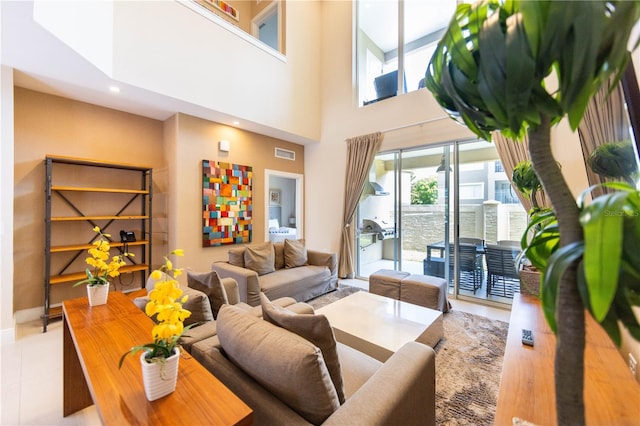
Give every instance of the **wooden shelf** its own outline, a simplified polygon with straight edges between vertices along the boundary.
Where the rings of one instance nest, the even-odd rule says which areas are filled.
[[[93,244],[78,244],[76,245],[67,245],[55,246],[51,247],[50,251],[51,253],[62,252],[69,252],[87,250],[93,247]],[[139,241],[126,243],[129,247],[136,246],[145,245],[149,243],[147,240],[141,240]],[[117,242],[111,242],[110,246],[115,248],[122,247],[126,244],[125,243]]]
[[[80,281],[86,278],[86,274],[83,270],[83,272],[77,272],[60,275],[51,276],[49,280],[50,285],[76,281]],[[147,270],[149,269],[149,266],[145,264],[141,264],[137,265],[132,265],[124,266],[119,269],[121,274]]]
[[[150,269],[152,254],[152,216],[153,172],[150,166],[53,155],[47,155],[44,162],[46,179],[45,198],[45,265],[43,277],[44,297],[43,331],[46,332],[49,319],[61,316],[61,310],[51,306],[52,292],[54,285],[65,283],[69,285],[86,279],[85,265],[79,260],[84,251],[91,249],[97,236],[89,237],[89,230],[98,223],[101,228],[115,223],[128,230],[137,229],[143,239],[133,242],[109,241],[114,252],[110,256],[121,254],[125,246],[129,252],[134,247],[137,264],[129,264],[120,268],[120,274],[128,274],[136,288],[143,288]],[[94,178],[97,174],[106,176],[98,184]]]
[[[141,171],[146,171],[152,169],[152,166],[123,163],[105,162],[100,160],[54,155],[46,155],[46,159],[56,163],[63,163],[75,165],[81,165],[97,167],[102,167],[116,169],[134,170]]]
[[[62,306],[56,306],[54,307],[50,307],[49,312],[46,316],[48,319],[52,319],[61,318],[62,316]]]
[[[121,216],[81,216],[59,217],[50,217],[52,222],[77,221],[100,220],[136,220],[149,219],[149,216],[131,215],[123,215]]]
[[[81,192],[91,192],[112,193],[135,194],[149,194],[148,190],[125,189],[109,188],[83,187],[57,186],[52,186],[51,189],[53,191],[58,191]]]

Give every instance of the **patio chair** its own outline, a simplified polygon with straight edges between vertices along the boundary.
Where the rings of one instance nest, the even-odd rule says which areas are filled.
[[[482,286],[483,270],[482,253],[478,253],[476,244],[459,244],[458,258],[458,262],[460,273],[460,289],[471,291],[474,293]],[[451,251],[453,253],[454,248],[452,244]]]
[[[507,245],[486,245],[487,279],[487,296],[491,295],[499,295],[512,298],[514,292],[519,291],[519,267],[516,263],[516,259],[520,251],[518,248]],[[502,283],[502,294],[498,294],[494,293],[498,283]]]

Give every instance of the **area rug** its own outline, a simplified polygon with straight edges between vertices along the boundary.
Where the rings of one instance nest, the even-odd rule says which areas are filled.
[[[435,348],[436,356],[436,424],[441,425],[492,425],[495,413],[504,351],[508,328],[508,323],[454,310],[443,315],[444,337]],[[312,300],[308,303],[317,309],[355,292],[364,290],[355,287],[340,285],[337,290]]]

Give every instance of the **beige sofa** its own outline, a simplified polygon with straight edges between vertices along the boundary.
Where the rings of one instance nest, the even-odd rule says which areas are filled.
[[[228,251],[228,262],[214,262],[211,267],[222,278],[234,278],[238,284],[240,301],[255,307],[260,304],[259,294],[263,292],[272,300],[284,297],[290,297],[299,302],[306,301],[335,289],[337,284],[337,254],[306,249],[303,240],[286,240],[278,243],[268,242],[235,248]]]
[[[326,317],[319,315],[299,315],[271,305],[271,312],[264,314],[267,321],[259,319],[236,307],[226,305],[221,308],[217,322],[218,334],[192,345],[191,354],[249,406],[254,412],[253,425],[259,425],[430,425],[435,425],[435,353],[430,347],[416,342],[407,343],[387,360],[384,364],[356,350],[336,342]],[[271,323],[274,310],[280,318],[285,317],[283,324],[277,325]],[[315,332],[308,339],[300,328]]]

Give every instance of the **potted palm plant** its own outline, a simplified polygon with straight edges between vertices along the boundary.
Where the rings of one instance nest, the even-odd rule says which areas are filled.
[[[512,181],[514,185],[524,197],[531,200],[533,207],[529,212],[530,216],[539,212],[541,208],[538,202],[537,194],[544,191],[542,185],[536,173],[530,160],[525,160],[518,163],[514,168],[512,175]],[[519,270],[520,282],[520,294],[529,294],[539,296],[540,292],[540,281],[541,275],[537,268],[523,255],[519,257],[520,264],[521,262],[523,267]]]
[[[638,177],[638,170],[634,148],[630,140],[611,142],[599,146],[589,155],[588,164],[592,171],[602,176],[617,179],[622,179],[632,186],[636,186],[636,181]]]
[[[425,78],[427,87],[454,119],[459,120],[480,137],[491,141],[491,131],[499,130],[508,137],[517,139],[528,133],[530,158],[553,208],[552,214],[542,213],[530,221],[542,232],[548,232],[553,244],[534,244],[537,248],[545,247],[549,256],[538,264],[543,274],[542,302],[547,320],[556,334],[555,376],[557,424],[585,424],[584,388],[585,308],[600,322],[611,324],[621,318],[620,313],[631,311],[630,306],[638,302],[638,290],[628,276],[632,271],[619,274],[630,262],[634,274],[640,262],[637,249],[623,252],[632,260],[622,262],[623,234],[628,226],[636,240],[640,226],[637,216],[614,217],[603,213],[608,204],[624,210],[638,204],[639,194],[628,188],[610,204],[595,200],[587,208],[576,203],[551,150],[550,127],[566,116],[572,129],[577,129],[589,100],[607,78],[621,76],[630,58],[627,47],[631,30],[640,15],[640,4],[636,1],[543,2],[486,0],[478,3],[459,5],[429,64]],[[557,79],[557,89],[548,89],[548,78],[552,73]],[[634,333],[636,322],[634,318],[626,323]],[[604,326],[611,336],[614,327]],[[637,241],[624,244],[637,247]]]

